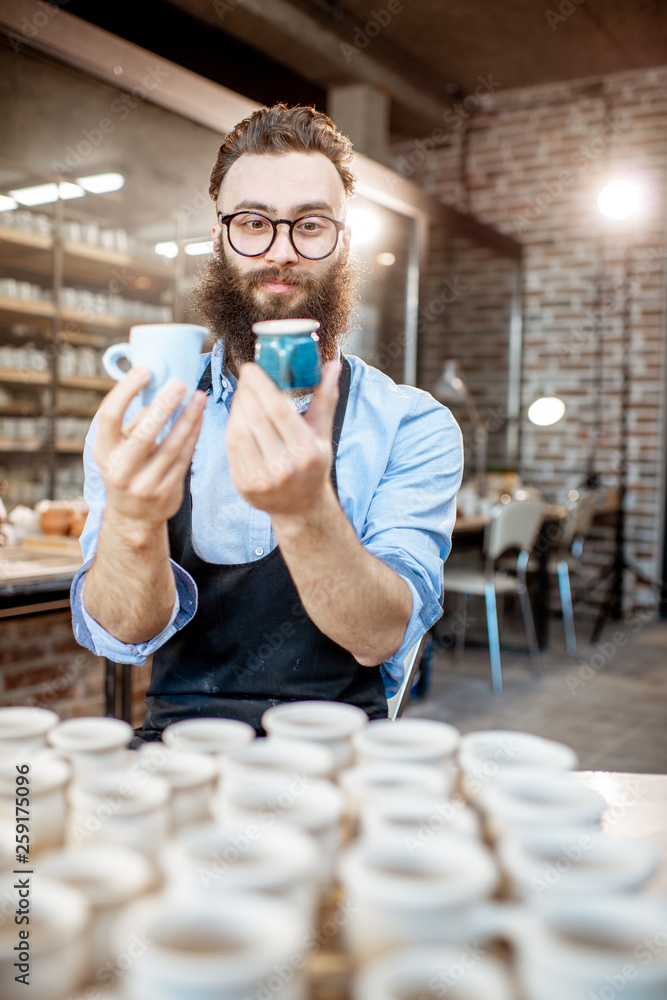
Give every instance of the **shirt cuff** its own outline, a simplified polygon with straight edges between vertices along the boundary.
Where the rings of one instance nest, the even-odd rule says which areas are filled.
[[[435,598],[431,594],[431,600],[423,600],[412,581],[392,567],[408,586],[412,596],[412,612],[401,645],[395,653],[381,665],[381,675],[383,679],[387,698],[391,697],[398,691],[405,672],[405,661],[408,653],[411,649],[442,615],[442,608]]]
[[[74,634],[77,642],[97,655],[105,657],[113,662],[143,665],[151,654],[161,647],[172,636],[192,619],[197,609],[198,597],[196,584],[190,575],[178,564],[170,560],[176,584],[176,595],[170,619],[166,627],[155,637],[145,642],[134,644],[125,644],[106,631],[86,610],[83,600],[83,587],[86,573],[93,562],[92,557],[79,571],[73,581],[71,589],[71,604]]]

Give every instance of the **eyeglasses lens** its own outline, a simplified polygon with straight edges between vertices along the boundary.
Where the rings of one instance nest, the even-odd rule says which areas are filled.
[[[316,215],[298,219],[292,230],[293,242],[299,254],[308,259],[316,259],[329,255],[335,246],[338,234],[336,227],[331,220]],[[234,216],[229,223],[229,237],[231,245],[237,252],[251,256],[260,255],[268,250],[273,238],[273,227],[270,220],[260,215],[251,213],[244,213]]]

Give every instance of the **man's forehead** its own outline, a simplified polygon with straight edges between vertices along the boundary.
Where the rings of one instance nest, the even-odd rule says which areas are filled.
[[[264,207],[282,211],[307,205],[335,210],[339,212],[344,211],[346,198],[342,181],[336,168],[326,156],[318,152],[310,153],[293,152],[284,154],[244,154],[232,164],[223,181],[218,201],[227,213],[241,207]]]

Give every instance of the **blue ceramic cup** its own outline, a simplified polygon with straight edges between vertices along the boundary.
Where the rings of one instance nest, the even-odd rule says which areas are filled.
[[[254,323],[252,329],[256,336],[255,351],[255,362],[260,365],[281,389],[288,390],[314,388],[320,381],[320,357],[318,345],[319,338],[316,331],[321,327],[318,321],[310,319],[280,319]]]
[[[124,358],[133,367],[143,366],[150,369],[152,376],[150,383],[141,393],[141,405],[150,405],[163,387],[170,381],[182,381],[186,386],[187,392],[181,406],[185,404],[196,388],[203,341],[209,332],[207,328],[190,324],[169,323],[165,324],[149,324],[134,326],[130,329],[129,343],[119,343],[108,348],[102,358],[103,366],[112,379],[121,380],[128,373],[117,364]]]

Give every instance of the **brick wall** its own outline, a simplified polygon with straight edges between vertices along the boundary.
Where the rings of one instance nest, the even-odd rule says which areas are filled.
[[[105,661],[79,646],[73,637],[70,611],[63,610],[5,618],[0,621],[0,706],[35,705],[52,709],[63,718],[105,715]],[[150,671],[148,667],[133,667],[133,725],[140,725],[144,713],[143,698]]]
[[[660,576],[659,553],[663,518],[661,480],[664,313],[663,298],[665,190],[665,151],[667,147],[667,66],[654,69],[517,90],[498,89],[484,99],[472,99],[469,117],[456,118],[447,135],[395,148],[395,167],[440,198],[521,241],[525,249],[525,303],[521,434],[524,478],[542,488],[550,499],[562,499],[593,468],[610,488],[617,484],[621,451],[625,278],[630,277],[630,319],[627,493],[627,555],[650,578]],[[595,202],[604,182],[626,171],[641,181],[648,200],[642,216],[632,224],[604,221]],[[461,302],[452,304],[448,323],[440,316],[422,321],[420,383],[429,388],[443,358],[462,348],[461,329],[454,329]],[[524,418],[526,405],[543,392],[561,395],[568,407],[565,418],[552,428],[537,429]],[[434,243],[422,301],[427,310],[445,270],[442,240]],[[472,384],[481,385],[494,363],[486,344],[477,352],[468,345],[466,364]],[[626,603],[648,601],[651,593],[627,575]]]

